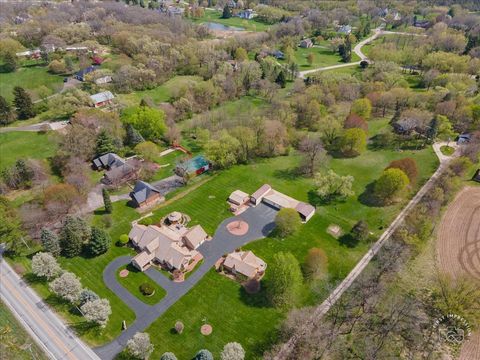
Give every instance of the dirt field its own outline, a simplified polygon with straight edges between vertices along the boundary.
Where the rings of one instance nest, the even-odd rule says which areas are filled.
[[[437,243],[437,259],[440,270],[454,277],[468,275],[476,279],[480,280],[480,187],[465,187],[457,196],[453,202],[448,208],[443,218],[439,228]],[[480,330],[472,335],[470,340],[463,345],[459,358],[461,360],[480,360]]]

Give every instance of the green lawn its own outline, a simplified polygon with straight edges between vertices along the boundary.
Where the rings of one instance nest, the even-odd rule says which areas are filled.
[[[135,268],[131,264],[121,268],[117,272],[117,279],[128,291],[147,304],[153,305],[157,303],[164,297],[166,293],[164,289],[160,287],[154,282],[146,275]],[[139,289],[140,285],[144,283],[149,283],[155,289],[155,293],[151,296],[146,296],[141,293]],[[119,272],[124,269],[128,269],[129,273],[127,277],[123,278],[119,277]]]
[[[249,31],[265,31],[269,29],[270,25],[257,21],[254,19],[248,20],[237,17],[233,17],[226,19],[221,18],[222,12],[214,10],[205,10],[204,16],[200,18],[191,18],[190,20],[195,23],[199,23],[212,22],[219,23],[224,25],[242,28]]]
[[[162,166],[155,174],[151,181],[157,181],[168,177],[174,175],[174,170],[177,162],[182,158],[188,156],[182,152],[178,151],[173,152],[168,154],[157,159],[156,162]]]
[[[52,156],[53,156],[56,150],[55,134],[53,131],[46,134],[30,132],[9,132],[7,133],[0,133],[0,170],[13,165],[17,159],[25,159],[29,158],[45,160]]]
[[[36,92],[40,86],[45,86],[53,93],[59,91],[63,85],[63,76],[54,75],[47,72],[47,67],[34,67],[24,67],[17,69],[17,71],[10,73],[0,73],[0,95],[6,98],[7,102],[13,100],[13,96],[12,91],[15,86],[20,86],[32,92],[34,100],[38,99]]]
[[[28,360],[33,359],[43,360],[48,358],[33,340],[3,302],[0,301],[0,358],[3,359]]]
[[[440,151],[441,151],[443,155],[447,156],[451,156],[455,152],[455,148],[454,148],[450,146],[444,145],[440,147]]]
[[[295,60],[299,67],[300,71],[329,66],[341,64],[343,63],[339,54],[332,52],[329,48],[319,47],[303,48],[297,47],[295,54]],[[307,57],[310,53],[314,55],[313,61],[311,65],[308,62]],[[351,61],[355,62],[360,60],[356,54],[352,53],[352,57]],[[286,60],[280,60],[279,63],[286,63]]]

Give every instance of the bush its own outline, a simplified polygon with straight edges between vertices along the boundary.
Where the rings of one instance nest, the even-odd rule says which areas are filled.
[[[153,224],[153,220],[152,217],[149,217],[145,218],[139,221],[138,224],[148,226]]]
[[[142,294],[146,296],[150,296],[154,294],[155,290],[153,286],[151,284],[147,283],[144,283],[140,285],[139,289]]]
[[[181,334],[182,333],[184,329],[184,325],[181,321],[177,321],[174,326],[175,330],[178,334]]]
[[[294,233],[298,230],[301,225],[301,219],[298,213],[295,209],[283,208],[278,212],[276,216],[275,223],[279,232],[280,236],[284,237],[290,235]]]
[[[125,245],[128,243],[129,239],[129,238],[128,234],[122,234],[121,236],[120,234],[119,240],[120,244]]]

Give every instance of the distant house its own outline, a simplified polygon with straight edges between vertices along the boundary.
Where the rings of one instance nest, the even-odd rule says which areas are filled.
[[[31,59],[37,59],[41,58],[41,50],[39,49],[32,49],[34,50],[29,50],[22,52],[20,52],[16,53],[16,56],[19,57],[27,57]]]
[[[471,134],[467,133],[466,133],[459,135],[457,140],[457,144],[460,144],[458,145],[469,143],[471,139]]]
[[[288,208],[295,209],[298,213],[303,222],[307,222],[312,218],[315,213],[315,207],[307,203],[301,202],[275,190],[268,184],[263,184],[257,191],[252,194],[250,198],[250,202],[255,206],[263,202],[277,209]]]
[[[77,72],[74,77],[78,80],[83,82],[84,81],[86,80],[86,75],[96,70],[97,68],[97,67],[93,65],[91,66],[90,66]]]
[[[429,28],[431,24],[430,23],[428,20],[415,20],[413,25],[416,27],[425,29]]]
[[[140,180],[138,180],[135,184],[133,191],[129,194],[136,208],[137,207],[142,207],[151,205],[157,203],[165,198],[161,195],[159,190],[158,190],[148,183]]]
[[[211,169],[211,165],[202,154],[197,156],[192,158],[182,163],[178,163],[175,169],[176,174],[182,177],[186,175],[191,176],[199,175]]]
[[[250,251],[241,251],[228,254],[223,264],[223,268],[228,271],[235,275],[240,274],[249,278],[254,278],[263,275],[266,269],[267,265],[264,261],[256,256]]]
[[[93,160],[93,166],[96,170],[100,170],[104,169],[107,170],[118,167],[124,165],[126,161],[115,153],[108,153],[99,156]]]
[[[282,51],[278,50],[273,50],[275,51],[270,52],[270,55],[274,57],[279,60],[281,60],[285,59],[285,55]]]
[[[343,25],[338,28],[337,32],[342,34],[349,35],[352,31],[352,27],[349,25]]]
[[[299,43],[299,47],[304,48],[311,48],[313,45],[312,39],[308,38],[306,39],[301,40],[300,45]]]
[[[242,10],[236,15],[239,17],[243,19],[245,19],[250,20],[254,18],[256,14],[254,10],[252,9],[245,9],[247,10]]]
[[[185,9],[181,7],[173,6],[169,6],[166,11],[167,15],[172,16],[182,16],[184,13]]]
[[[105,92],[98,93],[90,96],[95,108],[97,108],[111,103],[114,98],[114,95],[109,91],[103,91]]]
[[[102,180],[103,183],[108,185],[115,186],[115,187],[126,183],[127,182],[137,180],[138,176],[141,166],[141,161],[136,158],[130,158],[126,160],[125,159],[125,163],[119,166],[110,169],[106,171]]]
[[[96,83],[94,84],[100,85],[112,82],[112,77],[110,76],[104,76],[100,78],[99,78],[94,81]]]
[[[230,210],[234,212],[238,210],[242,205],[244,205],[249,202],[250,198],[250,196],[246,193],[240,190],[235,190],[235,191],[231,193],[231,194],[227,200],[230,206]]]

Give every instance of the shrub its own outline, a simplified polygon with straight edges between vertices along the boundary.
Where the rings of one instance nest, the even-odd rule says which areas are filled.
[[[326,275],[327,270],[328,266],[328,257],[322,249],[318,248],[311,248],[308,253],[306,257],[305,262],[303,265],[303,271],[306,279],[310,280],[314,280],[322,278]]]
[[[380,178],[376,182],[374,188],[374,192],[378,199],[385,203],[392,201],[398,194],[408,186],[409,180],[406,174],[401,170],[396,168],[392,168],[384,171]]]
[[[222,352],[221,353],[221,359],[224,360],[243,360],[245,357],[245,352],[243,348],[240,343],[234,342],[230,342],[225,345]]]
[[[147,283],[144,283],[140,285],[139,289],[142,294],[146,296],[150,296],[154,294],[155,290],[153,286],[151,284]]]
[[[203,349],[196,354],[194,359],[197,360],[213,360],[213,356],[211,352],[209,350]]]
[[[138,222],[141,226],[142,225],[148,226],[153,224],[153,220],[152,217],[147,217],[143,219]]]
[[[368,239],[368,238],[370,234],[369,230],[368,225],[365,221],[361,220],[355,224],[351,230],[352,235],[356,240],[361,241]]]
[[[416,182],[418,175],[418,170],[416,162],[413,158],[402,158],[404,159],[395,160],[391,162],[390,163],[386,169],[395,168],[402,170],[407,176],[412,184]]]
[[[279,232],[282,237],[287,236],[292,234],[297,231],[301,224],[301,220],[299,215],[295,209],[283,208],[278,212],[276,216],[275,223]]]
[[[160,360],[177,360],[177,357],[171,352],[166,352],[161,355]]]
[[[181,321],[177,321],[174,326],[175,330],[178,334],[181,334],[182,333],[184,329],[184,325]]]
[[[121,236],[120,234],[119,241],[122,245],[126,245],[128,243],[129,239],[129,238],[128,234],[122,234]]]

